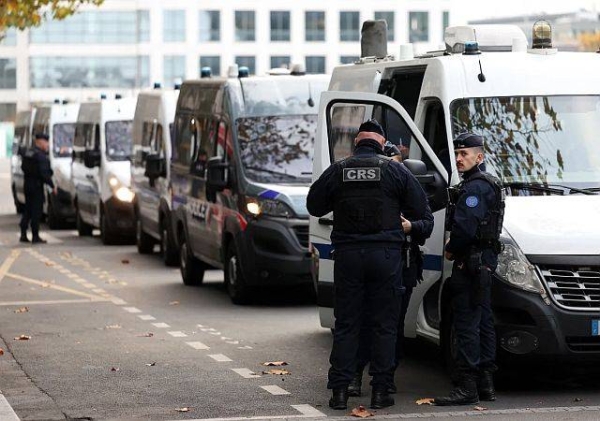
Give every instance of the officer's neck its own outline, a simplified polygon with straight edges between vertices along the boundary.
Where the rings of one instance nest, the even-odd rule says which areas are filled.
[[[372,139],[364,139],[357,143],[355,150],[355,154],[362,154],[369,153],[382,154],[383,152],[382,147],[380,143]]]
[[[474,165],[472,168],[462,174],[463,178],[463,179],[467,179],[474,175],[475,174],[481,172],[480,166],[478,165]]]

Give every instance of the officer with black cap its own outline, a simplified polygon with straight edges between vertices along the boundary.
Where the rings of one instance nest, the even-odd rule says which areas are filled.
[[[334,220],[331,239],[334,250],[334,314],[336,319],[328,382],[328,388],[333,390],[329,406],[335,409],[347,409],[348,387],[355,374],[360,333],[364,315],[368,315],[373,330],[370,372],[372,379],[371,408],[383,408],[394,404],[394,400],[388,393],[387,388],[393,378],[395,341],[402,294],[402,247],[406,237],[402,227],[401,213],[409,218],[422,219],[427,203],[425,193],[416,179],[403,165],[383,155],[385,132],[377,120],[369,120],[361,125],[355,140],[354,155],[331,164],[311,187],[307,199],[307,209],[312,216],[321,217],[333,211]]]
[[[492,401],[496,399],[493,376],[495,370],[496,340],[491,305],[491,286],[492,274],[496,268],[501,247],[499,240],[504,212],[504,197],[500,181],[484,170],[484,142],[481,136],[471,133],[462,133],[454,141],[457,168],[464,180],[450,191],[450,205],[448,213],[447,228],[451,233],[445,248],[445,258],[454,261],[452,275],[447,284],[450,291],[454,330],[456,335],[455,387],[447,396],[434,398],[434,404],[443,406],[476,404],[479,400]]]
[[[48,142],[49,138],[47,134],[43,133],[36,133],[33,147],[28,149],[22,157],[22,168],[24,175],[25,208],[20,223],[21,234],[20,239],[21,242],[29,242],[27,235],[27,229],[31,224],[32,238],[31,243],[47,243],[39,235],[39,224],[43,213],[44,193],[44,185],[51,187],[56,195],[56,188],[52,180],[53,173],[48,156],[49,147]]]

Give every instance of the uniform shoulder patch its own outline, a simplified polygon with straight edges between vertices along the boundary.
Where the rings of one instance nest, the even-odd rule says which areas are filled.
[[[479,200],[477,196],[468,196],[466,199],[466,205],[471,208],[475,208],[479,204]]]

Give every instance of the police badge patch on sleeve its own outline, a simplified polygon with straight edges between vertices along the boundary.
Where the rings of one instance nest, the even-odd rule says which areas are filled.
[[[479,199],[475,196],[470,196],[466,198],[466,205],[471,208],[475,208],[477,205],[478,207]]]
[[[381,169],[378,167],[374,167],[370,168],[364,167],[366,168],[343,168],[343,182],[369,181],[380,181],[381,177]]]

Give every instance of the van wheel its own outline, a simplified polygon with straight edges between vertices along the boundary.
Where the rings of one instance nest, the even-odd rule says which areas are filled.
[[[246,304],[249,302],[250,294],[250,288],[246,285],[246,281],[241,269],[237,251],[234,241],[231,241],[228,246],[224,271],[226,288],[231,300],[235,304]]]
[[[180,248],[180,270],[182,278],[184,284],[190,286],[198,286],[202,284],[206,265],[192,254],[192,252],[188,245],[188,242],[185,234],[183,233]]]
[[[100,222],[101,238],[103,245],[111,245],[116,242],[115,235],[112,231],[110,227],[104,211],[101,208],[100,218]]]
[[[79,236],[92,236],[93,231],[93,227],[90,225],[84,222],[82,218],[78,209],[77,207],[76,212],[76,226],[78,233]]]
[[[169,237],[169,233],[168,229],[163,219],[163,221],[160,228],[161,236],[160,244],[162,257],[165,265],[168,266],[176,266],[180,263],[179,260],[179,255],[177,249],[173,246],[171,246],[172,242]]]
[[[445,304],[443,308],[441,324],[441,345],[442,359],[448,373],[452,374],[454,371],[457,354],[457,340],[454,327],[452,306],[449,304]]]
[[[48,227],[51,229],[56,229],[60,228],[61,224],[61,222],[55,212],[53,202],[50,195],[48,193],[47,198],[47,204],[48,202],[47,211],[48,212],[47,221]]]
[[[136,241],[137,249],[139,254],[149,254],[153,253],[154,246],[155,240],[143,230],[143,226],[141,218],[138,216],[136,219]]]

